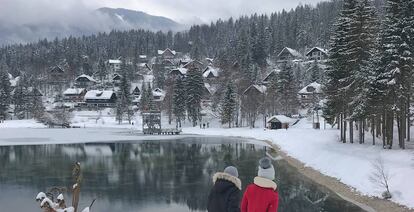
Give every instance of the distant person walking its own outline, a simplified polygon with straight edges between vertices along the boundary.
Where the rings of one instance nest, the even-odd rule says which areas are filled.
[[[277,212],[279,200],[276,183],[273,181],[275,177],[275,170],[271,162],[270,158],[266,157],[259,160],[259,165],[258,176],[254,178],[254,183],[247,186],[245,193],[244,193],[241,205],[241,212]]]
[[[232,166],[228,166],[230,167],[225,168],[223,172],[219,172],[213,175],[213,179],[214,185],[210,192],[208,199],[208,206],[207,208],[209,212],[240,212],[240,206],[239,208],[240,203],[241,189],[241,182],[238,176],[238,169]]]

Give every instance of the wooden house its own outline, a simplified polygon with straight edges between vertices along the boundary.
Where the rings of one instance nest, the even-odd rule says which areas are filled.
[[[168,48],[164,50],[158,50],[158,58],[163,59],[171,59],[175,58],[175,57],[177,53],[177,52]]]
[[[269,129],[287,129],[297,121],[296,119],[293,119],[283,115],[276,115],[267,119],[266,124],[266,128]]]
[[[272,80],[273,79],[277,77],[277,74],[281,71],[277,69],[276,69],[271,71],[267,74],[266,74],[262,81],[264,85],[265,84],[269,84]]]
[[[202,62],[195,60],[191,60],[191,61],[182,66],[182,67],[191,70],[189,69],[194,70],[203,70],[204,66]]]
[[[86,93],[84,98],[85,102],[85,106],[90,108],[103,107],[107,107],[112,108],[110,107],[115,107],[117,98],[115,93],[114,91],[106,90],[91,90]]]
[[[49,83],[59,84],[60,83],[65,82],[65,71],[59,66],[55,66],[51,68],[49,72]]]
[[[283,62],[296,60],[300,60],[302,59],[302,55],[296,50],[286,47],[281,50],[281,52],[277,55],[278,61],[279,62]]]
[[[169,71],[169,75],[170,77],[185,76],[187,73],[188,69],[180,67],[178,68],[171,69],[170,73]]]
[[[154,88],[156,89],[153,89],[152,94],[153,94],[153,98],[154,102],[161,102],[163,101],[165,97],[165,93],[162,89],[158,88]]]
[[[92,86],[96,84],[98,82],[90,76],[85,74],[83,74],[79,76],[75,79],[75,85],[78,87],[83,88],[87,88]]]
[[[308,51],[305,56],[309,59],[307,60],[324,60],[328,58],[328,54],[327,50],[324,49],[319,47],[314,47]]]
[[[87,91],[85,88],[67,88],[63,93],[63,97],[65,102],[82,102],[84,101],[84,97]]]
[[[219,75],[221,71],[221,69],[210,66],[208,66],[204,69],[203,74],[203,78],[208,79],[206,80],[211,80],[219,77]]]
[[[121,66],[122,62],[120,59],[110,59],[108,62],[110,69],[110,70],[112,74],[117,73],[121,70]]]
[[[304,105],[313,103],[317,103],[320,100],[323,93],[322,90],[322,85],[316,82],[313,82],[301,89],[298,93],[298,97],[301,104]]]

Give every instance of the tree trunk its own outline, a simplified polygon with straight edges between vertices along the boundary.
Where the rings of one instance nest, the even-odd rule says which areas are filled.
[[[353,134],[354,125],[353,127],[353,122],[351,119],[349,122],[349,137],[350,143],[353,143],[353,136],[354,132]]]
[[[381,129],[382,133],[383,147],[384,149],[386,146],[386,113],[387,112],[383,111],[382,120],[382,126],[381,124],[382,131]]]
[[[375,145],[375,129],[376,127],[375,122],[375,118],[373,115],[371,122],[372,120],[371,126],[372,140],[372,145]]]
[[[344,130],[343,137],[343,143],[346,143],[346,135],[347,129],[346,131],[347,128],[347,124],[345,116],[346,117],[345,113],[344,112],[343,117],[343,132]]]

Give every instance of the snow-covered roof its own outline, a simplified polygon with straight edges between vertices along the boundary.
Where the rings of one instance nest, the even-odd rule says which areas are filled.
[[[298,51],[288,47],[285,47],[278,55],[279,58],[281,54],[286,51],[289,52],[292,56],[297,57],[302,57],[302,56]]]
[[[217,90],[217,86],[211,85],[208,83],[204,83],[205,88],[206,88],[211,95],[214,95],[215,94]]]
[[[165,95],[165,93],[162,89],[158,88],[154,88],[156,89],[153,89],[152,94],[153,92],[153,96],[161,96]]]
[[[104,91],[100,90],[89,90],[85,95],[85,100],[90,99],[100,99],[104,100],[111,99],[111,98],[114,93],[113,91],[105,90]]]
[[[186,64],[181,67],[186,68],[193,64],[197,64],[201,66],[203,65],[203,63],[197,60],[192,60],[186,63]]]
[[[76,81],[81,78],[85,78],[92,82],[96,82],[97,81],[90,76],[85,74],[83,74],[79,76],[74,80]]]
[[[279,73],[281,70],[279,69],[274,69],[268,73],[263,80],[264,82],[265,80],[265,82],[269,80],[269,78],[271,75]]]
[[[66,89],[63,93],[63,95],[79,95],[83,92],[84,92],[85,89],[83,88],[70,88]]]
[[[13,78],[11,74],[9,74],[10,84],[12,87],[16,87],[18,82],[20,81],[20,76],[19,76],[15,78]]]
[[[109,64],[120,64],[123,62],[121,60],[115,59],[110,59],[109,62]]]
[[[210,58],[206,58],[206,62],[207,61],[211,63],[215,62],[214,61],[214,59]]]
[[[218,77],[219,75],[220,69],[212,67],[213,66],[207,66],[205,70],[204,69],[203,77],[206,78],[211,74],[214,76],[212,77]]]
[[[175,71],[179,71],[182,75],[186,75],[188,70],[187,68],[183,68],[179,67],[181,68],[172,69],[170,72],[170,74]]]
[[[168,48],[164,50],[158,50],[158,55],[162,55],[166,52],[168,51],[172,53],[174,56],[176,53],[176,51],[172,50],[171,50]]]
[[[327,54],[328,51],[325,49],[318,47],[313,47],[313,48],[309,50],[306,54],[307,57],[312,51],[316,50],[322,52],[322,53]]]
[[[270,117],[267,121],[268,123],[274,121],[275,119],[282,123],[286,123],[291,124],[295,123],[298,120],[296,119],[295,119],[288,117],[284,115],[277,115]]]
[[[259,91],[259,92],[263,94],[266,93],[267,87],[264,85],[252,85],[248,87],[244,92],[245,94],[249,89],[254,88]]]
[[[297,93],[301,94],[305,94],[322,93],[322,85],[316,82],[312,82],[314,83],[311,83],[303,88]]]
[[[143,83],[141,82],[133,82],[135,83],[131,83],[130,89],[130,93],[131,93],[137,88],[141,91]]]
[[[65,71],[59,66],[55,66],[51,68],[50,72],[59,72],[63,73]]]

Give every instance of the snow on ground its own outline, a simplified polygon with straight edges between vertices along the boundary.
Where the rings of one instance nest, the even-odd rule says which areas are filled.
[[[200,127],[184,127],[182,132],[186,135],[174,136],[144,136],[140,134],[141,126],[141,116],[134,117],[134,125],[130,125],[125,121],[119,126],[110,110],[103,110],[102,112],[90,111],[73,112],[72,125],[82,128],[60,129],[38,129],[46,127],[33,120],[8,120],[0,124],[0,145],[22,145],[100,142],[156,140],[180,138],[193,135],[226,136],[249,138],[261,140],[268,140],[279,146],[284,152],[326,175],[334,177],[364,194],[375,196],[380,196],[384,189],[378,187],[369,180],[373,172],[373,167],[372,163],[380,157],[384,160],[385,167],[389,170],[391,176],[390,183],[390,189],[393,195],[393,201],[414,208],[414,181],[410,179],[414,174],[414,150],[383,150],[381,145],[375,146],[367,144],[344,144],[339,142],[339,131],[335,129],[317,130],[312,129],[311,120],[303,119],[290,129],[286,130],[265,130],[261,128],[234,128],[230,129],[220,128],[214,128],[200,129]],[[163,126],[167,128],[175,127],[174,123],[167,125],[167,118],[163,116]],[[212,126],[220,126],[213,120],[206,120]],[[185,126],[191,125],[187,122]],[[325,126],[322,121],[321,126]]]
[[[73,111],[72,114],[71,125],[84,128],[114,128],[133,129],[137,128],[141,126],[142,120],[140,116],[135,116],[132,120],[133,125],[128,123],[125,119],[120,125],[115,119],[115,115],[113,110],[108,108],[100,111]]]
[[[381,157],[384,162],[385,168],[389,171],[391,178],[389,182],[390,190],[393,195],[392,201],[414,208],[414,181],[410,179],[414,176],[414,150],[385,150],[380,146],[374,146],[367,144],[345,144],[338,142],[339,138],[339,131],[335,129],[317,130],[312,129],[310,120],[302,119],[297,125],[287,130],[267,130],[257,128],[253,129],[245,128],[237,128],[227,129],[219,128],[199,129],[198,127],[192,128],[186,128],[182,131],[187,134],[191,134],[217,136],[231,136],[267,140],[271,141],[280,147],[282,151],[304,163],[305,165],[313,168],[326,175],[334,177],[362,193],[367,195],[380,197],[384,189],[371,182],[370,178],[374,171],[372,163]]]
[[[34,120],[34,119],[31,119],[27,120],[6,120],[2,123],[0,123],[0,129],[9,128],[45,128],[45,125]]]

